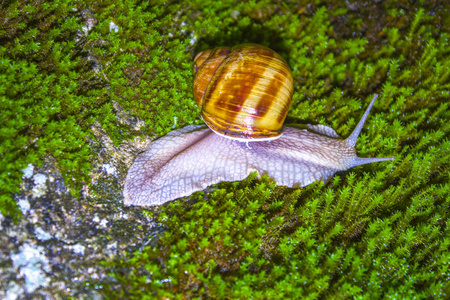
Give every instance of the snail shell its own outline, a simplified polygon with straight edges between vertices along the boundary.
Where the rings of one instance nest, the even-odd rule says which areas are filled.
[[[288,112],[293,92],[293,79],[288,65],[280,55],[266,47],[254,44],[243,44],[229,48],[221,47],[201,52],[194,58],[194,97],[197,103],[202,109],[202,117],[206,124],[216,133],[229,138],[246,141],[258,141],[276,139],[282,134],[284,121]]]

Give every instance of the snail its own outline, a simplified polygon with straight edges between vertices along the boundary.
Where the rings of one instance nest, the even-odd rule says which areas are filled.
[[[395,159],[394,157],[374,158],[361,158],[356,155],[355,145],[360,132],[377,96],[375,95],[355,129],[347,139],[342,139],[332,128],[322,125],[306,125],[305,128],[282,127],[289,107],[293,91],[293,80],[288,66],[280,55],[266,47],[253,44],[244,44],[229,48],[221,47],[199,53],[194,60],[194,98],[202,109],[202,117],[206,125],[190,125],[171,132],[159,139],[152,141],[146,151],[138,155],[128,172],[124,186],[124,204],[129,205],[159,205],[191,194],[221,181],[236,181],[245,179],[249,174],[256,171],[260,177],[265,173],[279,185],[290,187],[304,187],[317,180],[328,181],[337,171],[344,171],[359,165]]]

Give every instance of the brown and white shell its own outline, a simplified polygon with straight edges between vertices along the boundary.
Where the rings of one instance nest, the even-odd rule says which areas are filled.
[[[205,122],[214,132],[225,137],[245,141],[258,141],[276,139],[282,134],[284,121],[288,112],[293,92],[293,79],[289,67],[283,58],[273,50],[257,44],[242,44],[231,48],[221,47],[201,52],[194,58],[194,97],[197,103],[202,109],[202,117]]]

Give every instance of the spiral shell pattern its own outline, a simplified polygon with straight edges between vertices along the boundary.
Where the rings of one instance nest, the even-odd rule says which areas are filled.
[[[221,135],[229,138],[246,141],[257,140],[268,140],[277,138],[282,134],[283,126],[290,104],[293,92],[293,79],[288,65],[280,55],[266,47],[254,44],[243,44],[230,48],[222,47],[201,52],[194,58],[194,97],[197,103],[202,109],[202,117],[205,122],[212,130]]]

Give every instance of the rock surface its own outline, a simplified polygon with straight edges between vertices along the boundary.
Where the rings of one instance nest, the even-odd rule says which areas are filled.
[[[107,268],[99,262],[141,248],[155,238],[155,225],[150,218],[143,215],[142,209],[124,206],[122,200],[121,184],[127,165],[115,158],[120,157],[120,151],[113,154],[107,150],[108,146],[104,145],[100,148],[96,170],[92,172],[93,184],[89,187],[85,187],[81,197],[76,198],[70,194],[52,160],[47,159],[41,168],[30,164],[24,171],[22,192],[16,199],[24,216],[17,224],[0,215],[0,287],[0,299],[48,299],[73,297],[78,298],[93,299],[101,297],[96,291],[98,286],[92,286],[93,282],[107,278]],[[102,143],[109,139],[103,135]],[[141,148],[146,143],[140,143]]]

